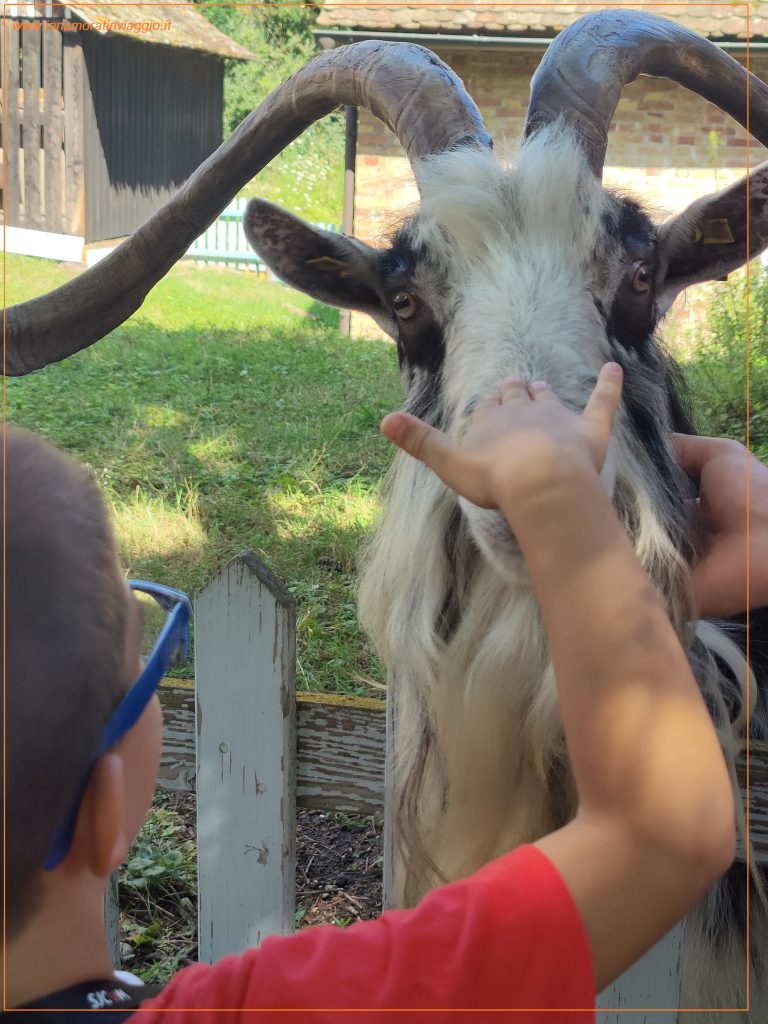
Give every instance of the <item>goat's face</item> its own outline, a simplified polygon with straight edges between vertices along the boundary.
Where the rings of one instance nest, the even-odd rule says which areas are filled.
[[[527,141],[515,166],[505,171],[491,153],[474,148],[435,156],[416,168],[422,202],[384,251],[370,250],[353,241],[315,233],[278,209],[257,201],[250,207],[245,228],[256,249],[285,277],[321,299],[345,300],[328,292],[328,275],[333,275],[345,298],[369,312],[396,342],[406,396],[404,408],[459,437],[478,401],[495,392],[502,377],[514,373],[529,380],[546,379],[565,404],[582,409],[603,363],[614,358],[626,367],[625,401],[602,478],[611,493],[618,478],[637,478],[638,463],[656,505],[669,505],[672,460],[666,447],[671,415],[664,361],[652,337],[655,325],[667,301],[660,275],[660,250],[655,226],[637,204],[603,189],[569,131],[554,125]],[[476,544],[503,574],[519,579],[525,572],[515,542],[501,514],[460,502]]]
[[[548,381],[564,403],[576,409],[583,408],[602,364],[611,359],[634,364],[629,381],[655,377],[656,351],[651,340],[658,313],[655,291],[656,235],[652,223],[634,202],[608,194],[598,183],[568,133],[548,130],[525,145],[515,168],[504,172],[490,154],[474,151],[444,155],[422,168],[419,179],[422,195],[421,210],[401,228],[388,255],[388,288],[406,391],[406,408],[460,437],[477,402],[497,391],[500,379],[509,374]],[[519,577],[525,570],[502,514],[477,508],[462,498],[460,502],[476,543],[499,571]],[[613,446],[603,474],[606,487],[612,492],[622,455],[620,441]],[[667,391],[654,380],[648,393],[658,402]]]

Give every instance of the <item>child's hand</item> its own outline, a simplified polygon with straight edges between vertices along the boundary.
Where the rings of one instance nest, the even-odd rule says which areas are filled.
[[[673,434],[672,439],[682,468],[699,482],[700,508],[707,533],[707,550],[695,568],[693,578],[699,614],[702,618],[733,615],[745,611],[747,606],[747,547],[750,551],[750,585],[749,604],[754,608],[768,605],[768,468],[736,441],[718,438]],[[749,489],[746,481],[749,469]]]
[[[552,482],[558,473],[585,470],[598,473],[602,468],[610,436],[612,421],[621,397],[622,369],[617,363],[607,363],[602,367],[595,387],[582,413],[575,413],[564,406],[545,382],[537,381],[527,387],[521,379],[509,378],[501,383],[499,396],[486,399],[475,410],[466,433],[457,444],[440,431],[408,413],[390,413],[381,423],[382,434],[428,466],[452,489],[476,505],[487,508],[499,508],[503,500]]]

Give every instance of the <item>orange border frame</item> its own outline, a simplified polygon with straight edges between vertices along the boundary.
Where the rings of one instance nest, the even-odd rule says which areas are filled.
[[[489,1009],[443,1009],[403,1008],[363,1009],[346,1007],[297,1009],[257,1007],[223,1008],[146,1008],[144,1012],[211,1013],[251,1012],[272,1013],[452,1013],[637,1013],[709,1013],[750,1012],[750,738],[749,734],[750,720],[750,621],[749,608],[750,586],[750,523],[749,508],[750,486],[750,458],[746,462],[746,591],[747,613],[745,654],[748,668],[746,683],[747,707],[746,768],[746,949],[746,1008],[635,1008],[629,1007],[597,1009],[591,1007],[560,1009],[531,1008]],[[7,397],[6,358],[6,225],[3,217],[3,373],[2,396],[3,444],[3,529],[2,534],[3,556],[3,621],[2,625],[3,713],[3,895],[6,891],[6,803],[5,798],[6,776],[5,768],[7,719],[6,712],[6,536],[6,430]],[[745,399],[746,409],[745,436],[746,450],[750,450],[750,224],[749,217],[750,187],[750,82],[747,78],[747,112],[745,161],[746,165],[746,301],[745,356],[746,366]],[[650,7],[743,7],[746,16],[745,67],[750,72],[750,0],[719,2],[673,0],[638,4],[643,9]],[[532,7],[530,3],[509,2],[495,3],[482,0],[476,3],[424,2],[418,1],[419,7]],[[5,1004],[6,978],[6,926],[5,903],[3,898],[3,1012],[9,1009]],[[272,6],[268,3],[202,2],[195,6],[240,7]],[[153,7],[188,7],[188,0],[166,0]],[[147,5],[133,0],[117,0],[120,7],[142,7]],[[590,0],[578,6],[601,8],[612,6],[597,0]],[[324,4],[288,1],[283,6],[320,7]],[[373,4],[333,2],[334,7],[369,7]],[[6,54],[3,50],[2,75],[3,96],[6,90]],[[6,196],[6,164],[3,160],[3,196]],[[93,7],[107,6],[97,2],[83,2],[78,6]],[[6,135],[6,105],[3,104],[3,139]],[[8,7],[18,5],[2,0],[4,19]],[[558,7],[556,0],[535,6]],[[36,1013],[44,1010],[29,1009],[15,1012]],[[66,7],[66,0],[55,0],[57,6]],[[637,9],[620,1],[616,6]],[[393,7],[407,7],[412,5],[395,3]],[[83,1010],[56,1010],[77,1013]],[[134,1013],[143,1012],[141,1005]]]

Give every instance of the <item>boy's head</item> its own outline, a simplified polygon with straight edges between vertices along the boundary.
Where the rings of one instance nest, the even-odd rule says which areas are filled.
[[[5,762],[6,859],[6,928],[9,941],[27,923],[39,903],[43,863],[53,834],[76,795],[108,718],[138,672],[138,632],[132,621],[137,611],[120,572],[109,517],[91,473],[38,436],[7,426],[4,459],[5,487],[6,739]]]

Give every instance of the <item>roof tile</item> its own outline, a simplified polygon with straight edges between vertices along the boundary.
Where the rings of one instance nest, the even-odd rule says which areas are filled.
[[[325,3],[318,19],[317,27],[383,31],[417,31],[428,33],[499,35],[553,35],[579,17],[597,8],[597,4],[560,4],[545,0],[534,0],[526,5],[492,4],[478,0],[459,5],[438,4],[431,0],[406,4],[375,3],[365,6],[355,4]],[[749,38],[768,39],[768,0],[752,0],[749,4],[740,2],[663,4],[641,0],[613,0],[612,8],[624,7],[658,13],[712,39],[747,39],[747,9],[749,13]]]
[[[82,6],[76,2],[65,5],[69,11],[86,23],[92,25],[98,30],[98,25],[122,26],[147,22],[170,23],[169,28],[139,33],[129,28],[111,27],[104,32],[130,36],[143,42],[197,50],[235,59],[256,59],[255,55],[224,33],[220,31],[189,3],[169,5],[145,3],[128,6],[124,4],[90,4]]]

